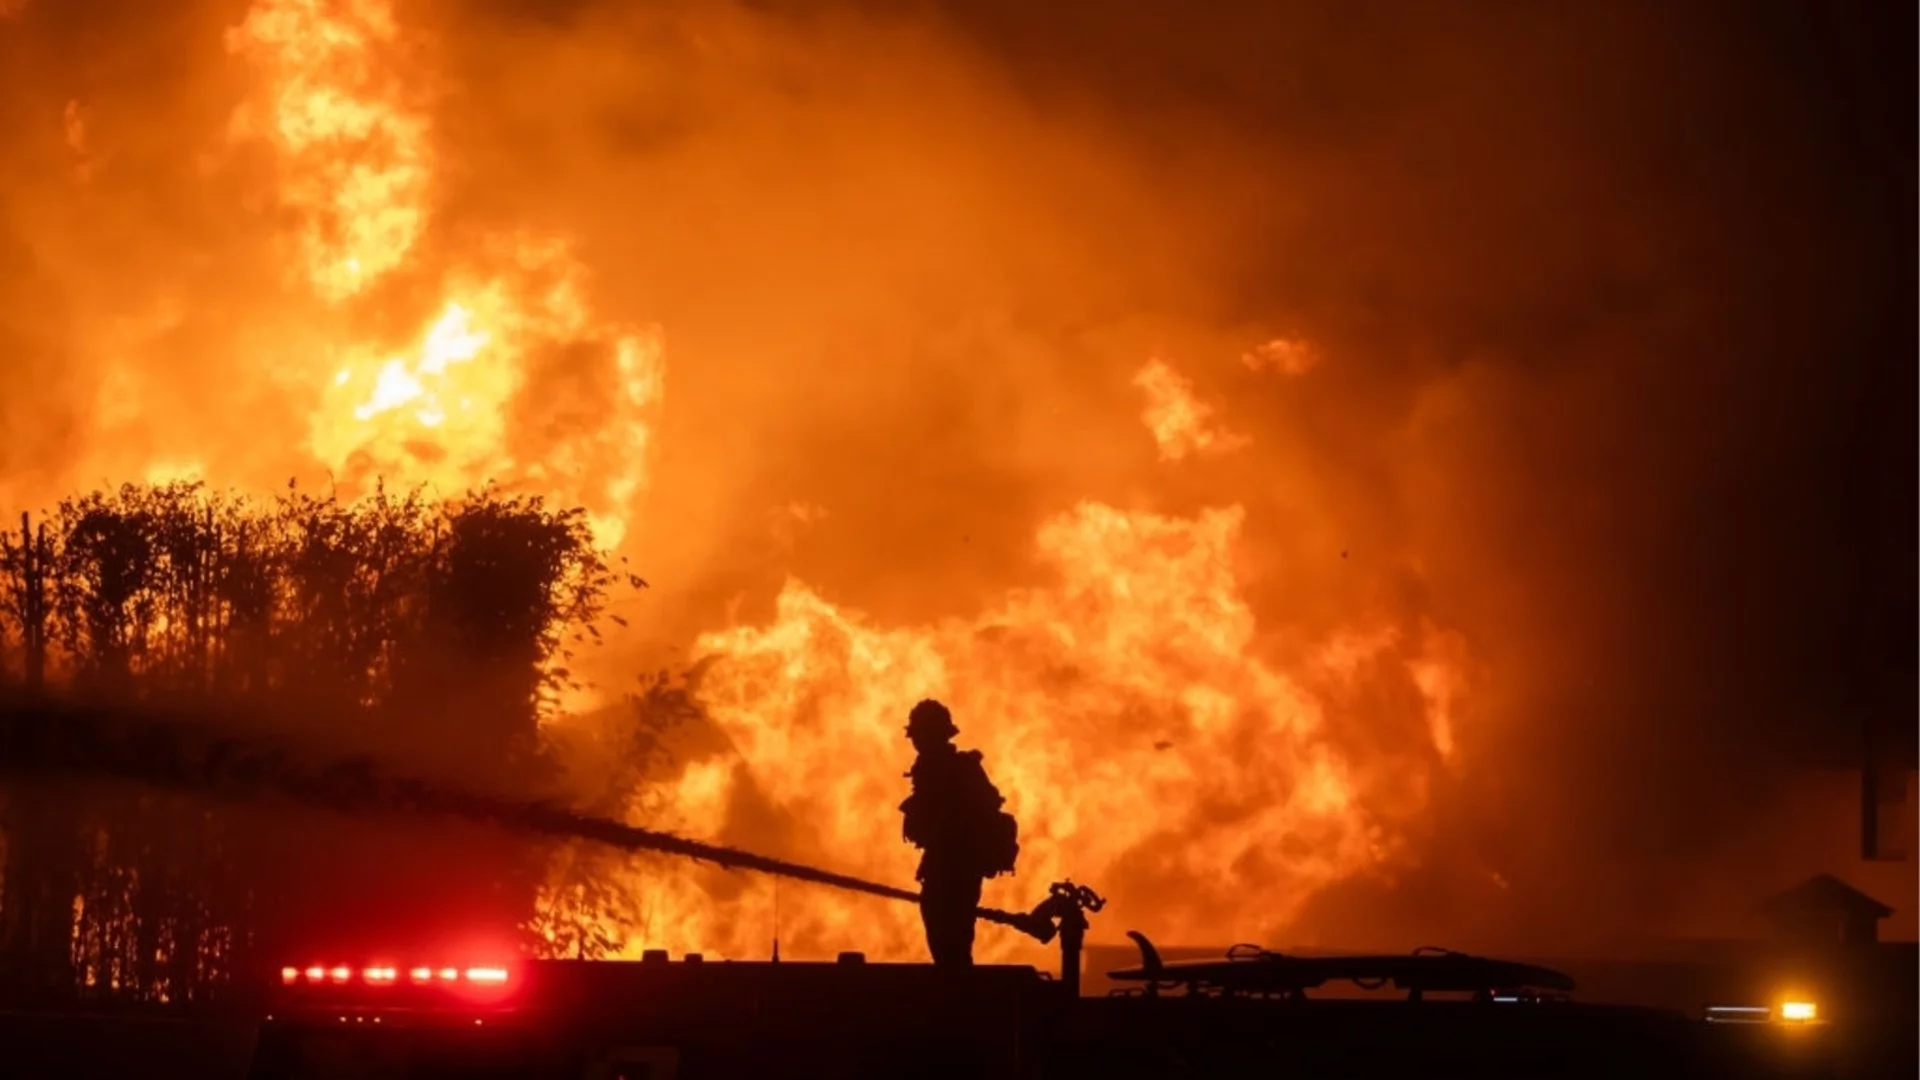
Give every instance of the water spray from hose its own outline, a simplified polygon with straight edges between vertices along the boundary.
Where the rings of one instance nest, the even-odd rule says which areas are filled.
[[[0,774],[42,778],[65,775],[119,780],[232,801],[280,799],[349,814],[397,814],[447,817],[545,837],[589,840],[630,852],[653,852],[915,904],[918,893],[842,874],[582,813],[549,802],[517,800],[384,773],[368,758],[348,758],[322,766],[309,765],[283,748],[224,735],[194,717],[168,715],[164,710],[84,705],[41,697],[0,702]],[[1056,901],[1024,914],[978,907],[976,918],[1018,929],[1046,943],[1053,938]]]

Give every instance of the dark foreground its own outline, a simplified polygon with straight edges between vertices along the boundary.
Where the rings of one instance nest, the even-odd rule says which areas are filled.
[[[1720,1025],[1668,1011],[1546,1002],[1219,999],[1190,997],[1066,998],[1058,986],[1026,968],[980,968],[957,977],[922,966],[803,964],[531,964],[485,1000],[396,986],[330,989],[274,1002],[271,1020],[208,1017],[193,1021],[16,1013],[0,1016],[0,1076],[255,1079],[432,1077],[693,1080],[710,1077],[1103,1077],[1404,1076],[1549,1077],[1869,1077],[1914,1075],[1913,1025]]]

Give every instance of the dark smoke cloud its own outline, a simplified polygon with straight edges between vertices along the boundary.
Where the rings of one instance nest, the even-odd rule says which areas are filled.
[[[1630,927],[1685,905],[1674,869],[1721,846],[1773,799],[1786,761],[1849,761],[1865,717],[1910,758],[1914,643],[1913,107],[1905,45],[1914,36],[1910,11],[1877,26],[1802,5],[1689,5],[1684,11],[1632,5],[1411,5],[1174,14],[1135,6],[1098,20],[1068,5],[1038,17],[994,7],[983,33],[1019,41],[1036,85],[1068,84],[1126,114],[1229,127],[1272,181],[1234,297],[1252,310],[1286,311],[1333,359],[1273,402],[1248,394],[1246,427],[1312,465],[1360,552],[1418,563],[1417,602],[1464,630],[1492,674],[1463,733],[1471,773],[1449,808],[1473,819],[1476,843],[1552,922],[1606,913]],[[1317,591],[1297,581],[1278,582],[1268,610],[1313,618]]]
[[[1281,653],[1367,611],[1461,630],[1484,674],[1460,723],[1462,773],[1439,793],[1429,868],[1388,897],[1344,895],[1317,916],[1323,934],[1370,933],[1340,909],[1403,926],[1642,926],[1684,900],[1671,866],[1719,848],[1792,760],[1845,757],[1861,715],[1894,717],[1909,742],[1913,699],[1913,94],[1904,72],[1913,18],[1783,3],[1082,4],[647,6],[494,2],[409,8],[442,30],[437,138],[450,161],[447,228],[507,221],[575,230],[609,310],[666,326],[669,404],[638,562],[659,588],[642,632],[666,643],[764,607],[786,572],[889,620],[968,612],[1030,575],[1034,523],[1080,497],[1179,511],[1234,500],[1250,508],[1247,565],[1270,646]],[[268,216],[233,211],[261,181],[243,156],[210,171],[237,76],[218,44],[241,5],[36,5],[0,34],[7,218],[0,225],[0,338],[9,350],[7,428],[0,485],[45,488],[92,429],[104,311],[155,312],[169,285],[185,311],[137,355],[161,412],[141,433],[163,443],[196,393],[221,399],[194,423],[258,425],[231,397],[259,353],[234,340],[235,312],[272,307]],[[1151,355],[1165,356],[1253,440],[1240,454],[1163,466],[1142,426],[1131,375]],[[1281,333],[1311,340],[1325,359],[1294,379],[1246,369],[1242,352]],[[90,102],[98,178],[76,193],[59,117],[70,98]],[[795,504],[827,514],[793,529]]]
[[[968,5],[911,20],[798,5],[656,64],[638,63],[576,97],[601,111],[560,117],[544,104],[499,139],[509,157],[540,128],[581,140],[563,150],[609,167],[566,170],[529,200],[624,208],[591,226],[610,246],[596,261],[677,326],[677,407],[660,510],[710,515],[720,529],[687,532],[718,553],[741,548],[768,506],[795,497],[831,510],[787,565],[860,605],[900,618],[962,608],[1019,573],[1034,518],[1080,494],[1180,508],[1230,498],[1252,505],[1262,613],[1279,637],[1325,629],[1375,604],[1462,628],[1489,674],[1463,733],[1468,774],[1441,799],[1444,828],[1467,834],[1435,861],[1497,867],[1524,897],[1489,919],[1641,925],[1682,902],[1671,865],[1712,851],[1772,794],[1788,761],[1847,759],[1862,715],[1905,718],[1912,703],[1912,429],[1911,120],[1892,43],[1911,39],[1791,5],[1341,5]],[[1124,378],[1152,351],[1170,354],[1255,442],[1242,456],[1157,474]],[[1233,362],[1261,334],[1302,334],[1329,358],[1305,378],[1277,381]],[[554,56],[590,56],[619,18],[581,5],[564,18]],[[756,594],[725,554],[695,577]]]

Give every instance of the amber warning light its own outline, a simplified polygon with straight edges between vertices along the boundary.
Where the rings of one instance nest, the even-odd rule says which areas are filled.
[[[1719,1005],[1707,1007],[1705,1019],[1710,1023],[1731,1024],[1768,1024],[1813,1025],[1820,1023],[1818,1006],[1812,1000],[1792,999],[1781,1002],[1777,1007],[1758,1005],[1729,1006]]]
[[[1805,1023],[1814,1021],[1817,1017],[1817,1007],[1814,1003],[1806,1001],[1785,1001],[1780,1008],[1780,1019],[1784,1021]]]

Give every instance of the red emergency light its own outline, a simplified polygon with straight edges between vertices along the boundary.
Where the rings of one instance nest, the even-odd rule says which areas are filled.
[[[349,966],[316,964],[304,968],[285,966],[280,972],[282,986],[342,986],[356,983],[370,987],[392,986],[400,981],[400,967],[383,964],[368,965],[357,970]],[[407,969],[408,981],[416,985],[434,984],[479,987],[502,987],[510,981],[510,971],[504,966],[439,967],[415,966]]]

